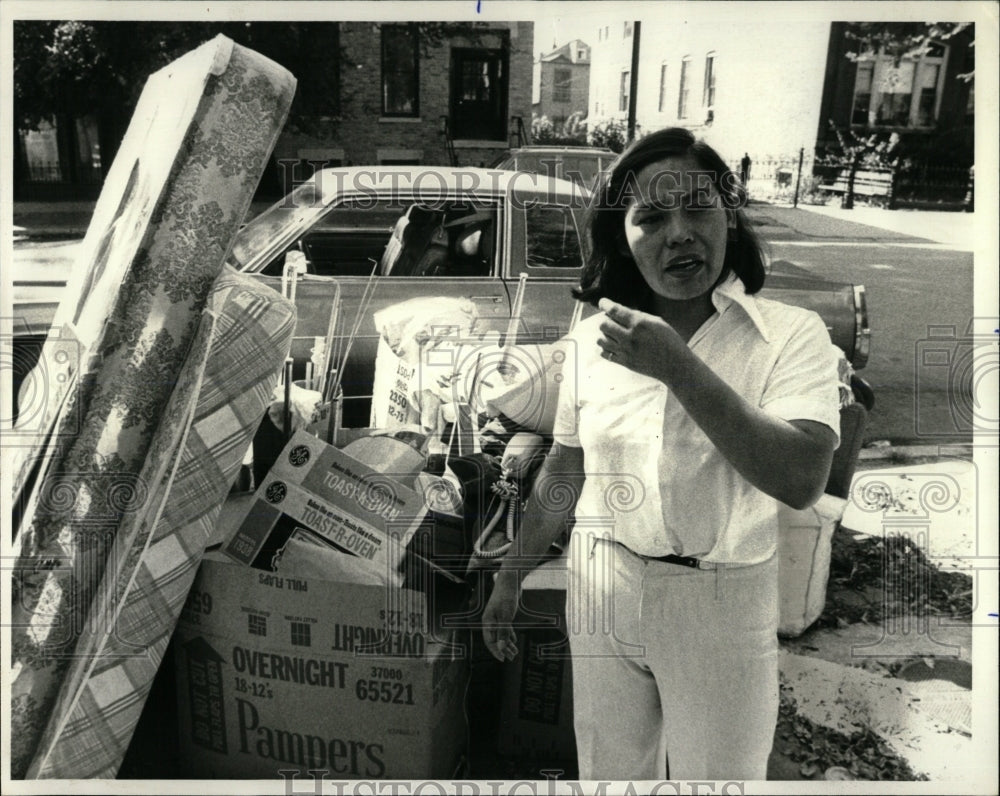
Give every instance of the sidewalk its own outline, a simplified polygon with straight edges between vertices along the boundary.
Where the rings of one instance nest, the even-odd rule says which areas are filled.
[[[939,245],[962,251],[972,251],[975,238],[974,213],[916,210],[892,210],[870,207],[856,207],[852,210],[845,210],[836,205],[800,205],[796,208],[752,200],[745,211],[763,238],[775,241],[804,240],[819,242],[846,241],[922,245]]]
[[[974,213],[921,210],[888,210],[883,208],[861,207],[847,210],[831,205],[800,206],[799,209],[831,219],[847,221],[949,246],[962,251],[971,251],[974,247]]]
[[[92,201],[58,201],[42,202],[14,202],[13,215],[15,240],[27,238],[36,239],[42,238],[61,239],[82,238],[86,233],[96,202]],[[270,201],[256,201],[252,203],[248,216],[255,215],[270,206]]]

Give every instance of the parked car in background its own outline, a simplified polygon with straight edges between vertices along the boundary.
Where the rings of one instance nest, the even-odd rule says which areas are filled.
[[[292,355],[304,367],[312,337],[325,334],[335,291],[339,290],[345,314],[352,317],[372,273],[375,277],[372,297],[344,372],[345,422],[366,424],[378,337],[371,315],[379,309],[418,296],[463,296],[475,303],[480,330],[506,333],[521,275],[527,278],[518,338],[549,342],[566,333],[576,304],[570,289],[580,281],[584,261],[583,216],[590,195],[576,183],[529,173],[467,168],[411,167],[356,168],[323,170],[285,199],[255,218],[240,232],[232,251],[233,264],[279,289],[285,253],[298,249],[306,255],[308,273],[299,282],[296,298],[300,318]],[[825,321],[833,339],[856,369],[864,366],[868,352],[868,320],[863,286],[821,280],[785,261],[774,262],[763,295],[815,310]]]
[[[557,146],[527,146],[512,150],[494,164],[494,168],[534,173],[550,177],[572,181],[589,189],[593,188],[600,174],[609,171],[617,154],[610,149],[591,147]]]
[[[345,426],[368,426],[378,337],[372,315],[380,309],[419,296],[467,297],[475,306],[478,330],[506,334],[521,277],[526,277],[518,340],[552,341],[567,332],[576,304],[570,290],[581,278],[584,260],[583,217],[590,194],[574,182],[524,172],[467,168],[382,166],[324,169],[245,225],[234,241],[230,264],[280,291],[286,253],[302,252],[307,268],[296,288],[298,324],[292,352],[296,378],[302,378],[316,338],[326,336],[332,310],[339,295],[341,308],[340,337],[351,329],[367,285],[372,294],[343,372]],[[864,286],[822,280],[785,261],[774,262],[762,294],[816,311],[824,319],[832,338],[856,369],[863,368],[868,356],[868,324]],[[25,367],[36,358],[52,315],[41,319],[35,306],[32,316],[31,334],[17,337],[18,361]],[[30,311],[15,304],[15,316]]]

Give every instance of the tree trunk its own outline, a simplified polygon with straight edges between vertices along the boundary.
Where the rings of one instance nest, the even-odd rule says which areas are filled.
[[[849,171],[847,185],[841,205],[842,209],[853,209],[854,203],[854,185],[856,173],[860,162],[860,152],[853,154]]]
[[[122,119],[121,113],[103,107],[98,114],[98,139],[100,152],[102,175],[105,179],[118,150],[127,127],[127,120]]]

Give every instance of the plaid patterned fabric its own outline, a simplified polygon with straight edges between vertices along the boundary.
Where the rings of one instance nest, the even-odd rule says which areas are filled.
[[[114,777],[121,763],[220,510],[270,398],[292,338],[295,322],[294,307],[273,291],[228,268],[216,283],[209,310],[217,314],[212,346],[199,390],[193,421],[175,472],[162,480],[146,505],[163,507],[157,522],[153,516],[140,526],[130,547],[119,551],[119,561],[109,563],[109,577],[113,577],[119,613],[113,625],[82,639],[78,663],[66,681],[81,683],[59,701],[66,714],[54,715],[32,770],[38,777],[71,778]]]
[[[71,324],[81,345],[76,362],[56,362],[47,344],[38,368],[49,380],[40,424],[19,429],[13,444],[23,444],[30,461],[39,450],[48,467],[35,481],[19,529],[11,592],[10,769],[12,778],[35,776],[46,767],[44,747],[63,732],[62,722],[75,703],[81,681],[90,675],[80,662],[90,648],[83,642],[120,609],[117,571],[132,572],[119,558],[123,550],[134,550],[141,520],[155,516],[161,506],[149,498],[178,461],[178,444],[188,428],[203,370],[194,366],[199,351],[208,356],[203,313],[291,104],[295,81],[286,69],[220,36],[156,72],[143,92],[104,189],[54,325]]]
[[[112,625],[164,502],[163,478],[178,478],[179,450],[188,431],[200,387],[212,334],[203,313],[290,105],[295,81],[284,68],[220,36],[158,71],[146,86],[98,202],[77,268],[54,324],[70,324],[80,345],[78,359],[59,363],[47,347],[37,370],[47,374],[46,406],[39,424],[14,437],[32,460],[38,451],[48,467],[35,481],[19,529],[11,605],[10,762],[12,778],[34,777],[51,769],[48,761],[98,654],[106,647],[103,628]],[[209,445],[226,444],[209,433]]]

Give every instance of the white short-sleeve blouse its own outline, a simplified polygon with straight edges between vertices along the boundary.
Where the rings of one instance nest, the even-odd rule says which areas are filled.
[[[776,550],[778,502],[749,483],[720,453],[663,383],[601,358],[597,342],[602,313],[583,320],[569,336],[575,372],[561,383],[553,436],[560,444],[584,448],[585,481],[576,509],[577,528],[598,525],[636,553],[649,556],[688,555],[715,562],[750,564],[768,560]],[[803,419],[823,423],[839,434],[838,357],[823,321],[814,312],[746,294],[742,283],[733,274],[713,291],[714,313],[688,342],[691,349],[721,378],[750,403],[785,420]]]

